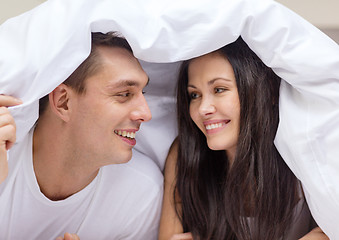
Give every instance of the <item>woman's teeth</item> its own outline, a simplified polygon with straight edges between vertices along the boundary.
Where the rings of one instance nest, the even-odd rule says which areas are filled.
[[[223,124],[222,123],[218,123],[216,124],[212,124],[206,125],[206,129],[209,130],[217,128],[222,127]]]

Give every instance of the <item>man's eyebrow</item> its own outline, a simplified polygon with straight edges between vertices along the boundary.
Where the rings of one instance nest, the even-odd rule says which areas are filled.
[[[115,89],[116,88],[120,88],[128,86],[134,86],[139,87],[140,85],[140,81],[131,80],[127,79],[123,79],[113,83],[112,82],[106,86],[108,87],[106,88],[111,88]],[[149,77],[145,86],[147,86],[149,83],[150,80]]]

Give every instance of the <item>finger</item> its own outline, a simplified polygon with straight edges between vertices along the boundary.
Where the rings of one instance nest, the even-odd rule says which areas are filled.
[[[65,240],[60,236],[55,239],[57,240]]]
[[[4,144],[6,144],[6,148],[7,150],[11,148],[16,139],[16,126],[14,118],[13,118],[8,109],[4,107],[0,107],[0,143],[3,147]]]
[[[75,234],[65,233],[64,236],[64,240],[80,240],[80,238]]]
[[[73,240],[80,240],[80,237],[78,235],[74,234],[72,234],[73,238]]]
[[[65,233],[64,236],[64,240],[72,240],[72,235],[69,233]]]
[[[9,109],[6,109],[8,112],[3,112],[2,110],[4,109],[1,109],[0,112],[0,127],[7,125],[14,125],[15,127],[15,121],[13,117],[9,112],[8,110]]]
[[[6,148],[5,146],[6,150],[8,150],[13,147],[13,146],[15,142],[9,141],[6,142]]]
[[[12,96],[4,95],[0,95],[0,106],[2,106],[9,107],[18,105],[22,104],[22,101],[21,100],[16,98]]]
[[[9,124],[10,125],[2,126],[0,129],[0,148],[7,150],[15,143],[16,139],[16,130],[15,125]]]
[[[10,114],[10,112],[7,107],[3,106],[0,105],[0,115],[3,115]]]

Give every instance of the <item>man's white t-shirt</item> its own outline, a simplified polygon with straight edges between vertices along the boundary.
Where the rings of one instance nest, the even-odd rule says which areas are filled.
[[[130,162],[126,164],[109,165],[101,168],[97,176],[86,188],[64,200],[52,201],[45,197],[40,191],[34,172],[32,161],[32,141],[33,129],[24,140],[14,146],[9,152],[9,166],[10,170],[7,180],[0,185],[0,239],[4,240],[35,239],[47,240],[52,239],[67,232],[76,233],[80,236],[81,240],[106,239],[133,239],[148,240],[157,239],[158,228],[161,210],[163,187],[163,177],[159,169],[152,160],[137,151],[133,151],[133,156]]]

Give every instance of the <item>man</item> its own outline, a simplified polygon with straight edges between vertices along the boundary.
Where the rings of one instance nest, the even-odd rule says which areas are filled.
[[[148,84],[148,77],[139,64],[126,40],[113,34],[92,33],[92,49],[90,55],[71,75],[66,81],[58,86],[47,96],[40,100],[39,118],[35,126],[25,138],[10,149],[9,176],[0,186],[0,239],[54,239],[65,232],[73,232],[79,235],[81,239],[156,239],[162,196],[162,175],[158,168],[150,159],[135,151],[133,159],[128,163],[132,156],[132,148],[136,143],[135,136],[142,122],[151,120],[151,114],[143,94],[143,88]],[[1,142],[14,142],[13,138]]]

